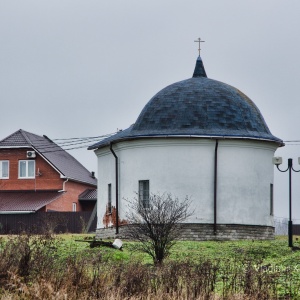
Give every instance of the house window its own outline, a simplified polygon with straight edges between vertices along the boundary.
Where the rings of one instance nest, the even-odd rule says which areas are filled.
[[[270,214],[272,217],[274,213],[274,209],[273,196],[273,185],[271,182],[270,187]]]
[[[111,184],[108,184],[108,200],[107,209],[107,213],[110,214],[112,213],[112,197],[111,188]]]
[[[139,200],[141,204],[142,204],[144,208],[149,208],[149,195],[150,197],[149,192],[149,180],[140,180],[139,183]]]
[[[78,203],[74,202],[72,204],[72,211],[75,212],[77,211],[77,204]]]
[[[1,161],[0,162],[0,178],[3,179],[8,179],[9,177],[9,161],[5,160]]]
[[[19,163],[19,178],[35,178],[35,161],[33,160],[20,160]]]

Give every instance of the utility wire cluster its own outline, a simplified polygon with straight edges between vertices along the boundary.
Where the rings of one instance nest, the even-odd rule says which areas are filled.
[[[36,145],[42,153],[56,152],[58,151],[71,150],[83,148],[86,148],[95,143],[102,141],[102,140],[111,136],[117,133],[118,132],[113,132],[115,133],[111,133],[103,135],[90,137],[81,137],[67,138],[55,139],[51,140],[47,136],[43,136],[48,139],[49,142],[43,142],[45,141],[37,142],[35,143],[35,147]],[[287,140],[283,142],[288,146],[300,145],[300,140]]]
[[[89,146],[93,144],[101,141],[117,133],[115,132],[113,133],[107,134],[99,136],[91,137],[74,138],[62,139],[54,139],[52,140],[61,147],[66,147],[69,148],[64,150],[68,150],[81,148],[84,148]],[[71,148],[68,147],[72,146],[71,147]],[[73,147],[74,145],[75,147],[75,148]]]
[[[43,136],[49,141],[42,140],[39,142],[35,142],[34,145],[40,152],[45,153],[56,152],[60,151],[71,150],[90,147],[89,146],[91,145],[101,141],[117,133],[116,132],[112,133],[98,136],[88,137],[80,137],[70,138],[56,139],[50,140],[47,136]]]
[[[300,144],[300,140],[286,140],[288,141],[283,141],[286,145],[287,146],[299,146]]]

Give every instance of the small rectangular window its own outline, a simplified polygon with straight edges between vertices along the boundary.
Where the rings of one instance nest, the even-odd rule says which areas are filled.
[[[72,211],[75,212],[77,211],[77,203],[73,202],[75,203],[72,203]]]
[[[270,214],[272,217],[274,213],[274,209],[273,194],[273,185],[271,182],[270,187]]]
[[[5,160],[1,161],[0,162],[0,178],[3,179],[8,179],[9,177],[9,161]]]
[[[107,209],[107,213],[110,214],[112,213],[112,197],[111,188],[111,184],[108,184],[108,198]]]
[[[149,180],[140,180],[139,183],[139,200],[141,204],[142,204],[144,208],[149,208],[149,201],[150,197],[149,188]]]
[[[19,178],[35,178],[35,161],[33,160],[20,160],[19,163]]]

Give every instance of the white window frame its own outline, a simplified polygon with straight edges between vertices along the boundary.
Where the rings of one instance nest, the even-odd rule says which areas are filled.
[[[72,204],[72,210],[73,212],[77,212],[77,204],[78,203],[74,202]]]
[[[9,160],[0,160],[0,179],[9,179]],[[3,176],[3,163],[7,163],[8,167],[8,169],[7,176]]]
[[[18,178],[21,179],[34,179],[35,177],[35,169],[36,167],[35,160],[19,160],[18,167],[19,167],[18,172]],[[34,172],[33,176],[29,176],[28,174],[28,170],[29,162],[33,162],[34,166]],[[22,162],[26,162],[26,172],[25,176],[21,176],[21,164]]]

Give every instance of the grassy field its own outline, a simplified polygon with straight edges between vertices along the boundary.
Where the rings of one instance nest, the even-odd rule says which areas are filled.
[[[300,251],[292,251],[287,245],[287,237],[279,237],[272,241],[199,242],[181,241],[174,246],[170,256],[161,267],[154,267],[150,258],[143,254],[130,251],[133,243],[124,241],[123,251],[103,247],[90,249],[88,243],[75,241],[93,237],[88,235],[30,236],[24,236],[0,237],[0,299],[135,299],[300,299]]]

